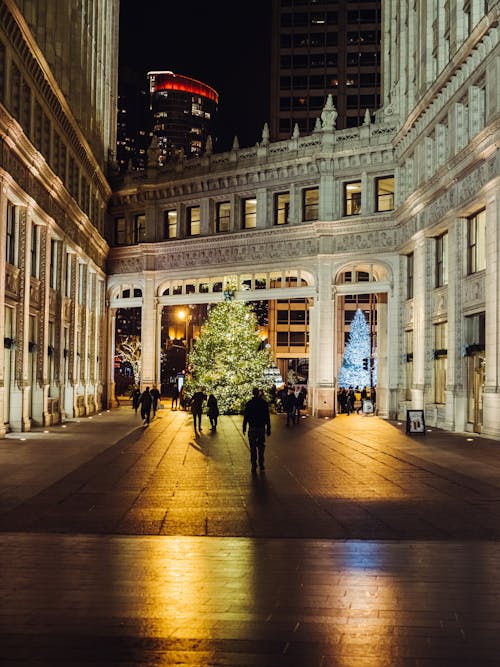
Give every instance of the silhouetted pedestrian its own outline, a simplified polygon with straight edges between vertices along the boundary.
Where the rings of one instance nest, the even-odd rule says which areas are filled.
[[[144,424],[149,424],[150,420],[150,415],[153,401],[149,387],[148,385],[142,394],[141,394],[139,399],[139,403],[141,407],[141,416]]]
[[[134,388],[131,394],[132,404],[132,406],[135,411],[135,413],[137,413],[139,405],[139,401],[141,394],[140,390],[136,387],[137,388]]]
[[[216,397],[212,394],[210,394],[207,401],[208,411],[208,415],[210,422],[212,431],[216,431],[219,412],[218,403]]]
[[[242,430],[244,435],[248,425],[248,438],[249,442],[252,473],[256,472],[258,461],[261,472],[265,469],[264,461],[265,439],[266,432],[269,437],[271,434],[271,426],[268,402],[261,395],[261,391],[257,388],[252,389],[253,398],[246,403],[244,414]]]
[[[153,416],[155,416],[158,406],[161,395],[156,385],[154,385],[151,391]]]
[[[177,409],[179,396],[179,390],[176,382],[173,387],[172,394],[172,399],[171,408],[173,409]]]
[[[195,392],[191,398],[190,405],[193,418],[195,433],[202,430],[201,424],[201,420],[203,409],[203,404],[207,397],[203,391],[199,390],[200,391]]]

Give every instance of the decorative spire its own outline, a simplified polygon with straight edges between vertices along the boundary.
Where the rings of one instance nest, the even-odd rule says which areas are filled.
[[[322,127],[321,125],[321,121],[319,117],[317,117],[316,120],[315,124],[314,131],[315,132],[321,131]]]
[[[367,126],[370,125],[371,125],[371,115],[368,109],[365,110],[363,125]]]
[[[335,129],[336,121],[338,114],[335,107],[333,103],[333,99],[332,94],[328,94],[326,103],[321,114],[322,126],[323,130],[331,130]]]
[[[238,150],[239,148],[239,141],[237,136],[235,135],[233,142],[232,149],[233,150]]]
[[[267,121],[264,125],[262,133],[262,144],[266,146],[269,142],[270,134],[269,129]]]
[[[207,155],[211,155],[213,152],[213,141],[211,135],[209,135],[206,142],[205,150],[205,154]]]
[[[292,136],[293,139],[298,139],[300,136],[300,132],[299,128],[298,123],[295,123],[295,124]]]

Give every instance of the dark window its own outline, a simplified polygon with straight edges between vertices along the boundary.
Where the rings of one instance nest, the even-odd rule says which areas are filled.
[[[6,262],[13,265],[16,264],[16,249],[18,229],[17,222],[17,211],[15,206],[8,201],[7,207],[6,234]]]
[[[484,210],[467,220],[467,267],[468,275],[485,269],[486,263],[486,213]]]
[[[407,257],[407,274],[406,278],[407,292],[407,299],[412,299],[414,294],[414,254],[410,253]]]
[[[446,233],[436,238],[436,287],[440,287],[446,285],[448,282],[448,234]]]

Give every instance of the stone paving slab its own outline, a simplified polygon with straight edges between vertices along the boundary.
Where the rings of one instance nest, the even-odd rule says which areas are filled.
[[[433,430],[417,438],[405,435],[403,425],[368,416],[342,416],[330,421],[308,418],[289,430],[280,415],[274,415],[266,455],[266,473],[252,476],[240,417],[222,417],[216,434],[206,431],[195,438],[189,413],[163,409],[148,428],[130,409],[124,408],[21,439],[17,433],[0,442],[0,600],[0,666],[5,667],[162,667],[169,666],[209,667],[498,667],[500,651],[500,471],[499,442],[465,434],[449,434]]]
[[[40,441],[16,463],[8,462],[12,471],[32,454],[38,462],[22,483],[16,476],[16,494],[8,484],[0,497],[0,530],[40,532],[179,535],[356,539],[500,539],[500,442],[433,431],[416,439],[403,433],[402,427],[371,416],[341,416],[330,421],[307,417],[297,426],[287,429],[282,415],[273,415],[273,431],[266,448],[266,472],[253,476],[250,472],[248,444],[241,431],[241,416],[222,416],[216,433],[205,431],[195,437],[190,414],[181,411],[161,410],[148,428],[141,426],[140,419],[127,409],[73,427],[64,441]],[[0,448],[3,463],[19,444],[11,443]],[[37,464],[44,474],[37,478]]]
[[[0,555],[0,593],[3,603],[0,615],[0,664],[4,666],[155,666],[166,665],[262,667],[423,667],[497,666],[500,653],[500,578],[500,544],[484,542],[354,541],[183,537],[153,537],[32,534],[3,534]]]

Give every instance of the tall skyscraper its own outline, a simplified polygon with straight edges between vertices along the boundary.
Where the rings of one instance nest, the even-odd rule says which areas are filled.
[[[157,138],[158,144],[160,166],[183,150],[185,158],[197,157],[205,151],[206,143],[212,132],[218,104],[218,93],[210,86],[194,79],[168,71],[150,71],[148,75],[150,86],[150,104],[153,117],[153,135]]]
[[[270,131],[272,140],[288,139],[297,124],[301,134],[311,133],[329,92],[338,113],[336,128],[341,129],[362,125],[367,108],[372,116],[380,105],[381,2],[377,0],[347,3],[336,0],[273,0],[271,62]]]

